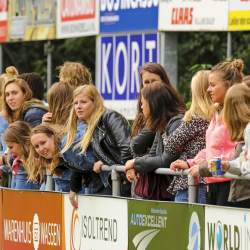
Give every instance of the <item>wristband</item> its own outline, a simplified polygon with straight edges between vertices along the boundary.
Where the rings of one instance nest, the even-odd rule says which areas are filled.
[[[186,162],[189,168],[190,168],[190,166],[188,162]]]

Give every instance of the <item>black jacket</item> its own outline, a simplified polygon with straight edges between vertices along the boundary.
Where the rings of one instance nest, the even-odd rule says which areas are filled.
[[[137,136],[131,140],[131,149],[133,153],[135,156],[140,155],[142,155],[146,153],[149,147],[150,148],[151,148],[154,141],[154,140],[156,133],[151,132],[147,130],[146,125]]]
[[[135,158],[134,167],[134,168],[137,173],[145,173],[154,171],[159,168],[169,168],[171,163],[176,160],[178,159],[178,155],[168,155],[164,150],[163,140],[162,135],[164,134],[161,134],[157,131],[153,144],[149,153],[143,157],[139,157]],[[174,132],[180,125],[182,120],[184,116],[183,114],[179,114],[171,119],[169,121],[165,131],[167,136]]]
[[[104,113],[97,125],[98,133],[98,140],[102,151],[106,156],[112,160],[117,164],[125,165],[127,161],[133,158],[131,153],[129,139],[130,141],[131,129],[130,125],[128,122],[123,116],[115,111],[107,109]],[[93,149],[94,153],[103,163],[108,164],[101,159],[97,152]]]
[[[107,109],[104,113],[97,125],[98,133],[98,139],[100,147],[102,151],[108,158],[112,160],[117,164],[125,165],[125,163],[133,158],[129,142],[131,134],[131,127],[127,120],[123,116],[117,112],[112,110]],[[127,197],[131,195],[131,183],[126,179],[126,175],[123,171],[121,174],[121,196]],[[94,153],[105,165],[110,165],[102,159],[93,148]]]

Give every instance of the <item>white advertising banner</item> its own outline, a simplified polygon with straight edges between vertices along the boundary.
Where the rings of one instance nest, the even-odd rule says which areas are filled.
[[[83,1],[75,0],[57,0],[57,38],[62,38],[79,37],[84,36],[95,35],[99,34],[99,15],[100,17],[99,8],[99,0],[81,0]]]
[[[82,196],[78,196],[78,209],[74,210],[69,200],[69,195],[63,195],[63,230],[64,228],[63,237],[64,239],[63,250],[88,250],[92,249],[97,250],[127,250],[128,246],[128,214],[127,201],[126,199],[122,199],[106,197]]]
[[[205,206],[205,250],[250,250],[250,210],[223,208]]]
[[[164,0],[160,1],[159,10],[159,31],[200,31],[202,30],[207,31],[222,31],[227,30],[228,24],[228,0],[189,0]]]

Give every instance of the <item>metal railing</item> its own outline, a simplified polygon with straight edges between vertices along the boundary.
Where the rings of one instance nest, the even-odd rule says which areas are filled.
[[[160,168],[155,171],[156,174],[171,175],[184,175],[188,176],[188,191],[189,203],[197,203],[198,198],[198,194],[199,176],[198,176],[194,178],[190,175],[188,170],[187,169],[176,172],[170,169],[164,168]],[[120,172],[124,172],[125,166],[119,165],[115,165],[111,166],[103,165],[102,167],[102,171],[111,171],[112,189],[112,195],[115,196],[120,196],[121,190],[120,180],[121,182],[120,173]],[[247,179],[250,180],[250,174],[242,175],[235,175],[227,173],[224,174],[224,175],[219,178],[243,179]]]

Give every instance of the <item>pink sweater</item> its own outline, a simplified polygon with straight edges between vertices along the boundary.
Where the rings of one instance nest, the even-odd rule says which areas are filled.
[[[213,157],[220,157],[224,161],[231,159],[234,153],[237,142],[234,142],[230,141],[229,136],[229,132],[227,126],[223,121],[219,121],[217,114],[212,120],[206,132],[206,148],[202,150],[196,155],[194,159],[191,159],[187,160],[191,168],[195,165],[195,161],[202,158],[207,160],[205,161],[209,162]],[[207,183],[222,182],[228,181],[232,179],[225,178],[213,177],[206,177],[204,178]]]

